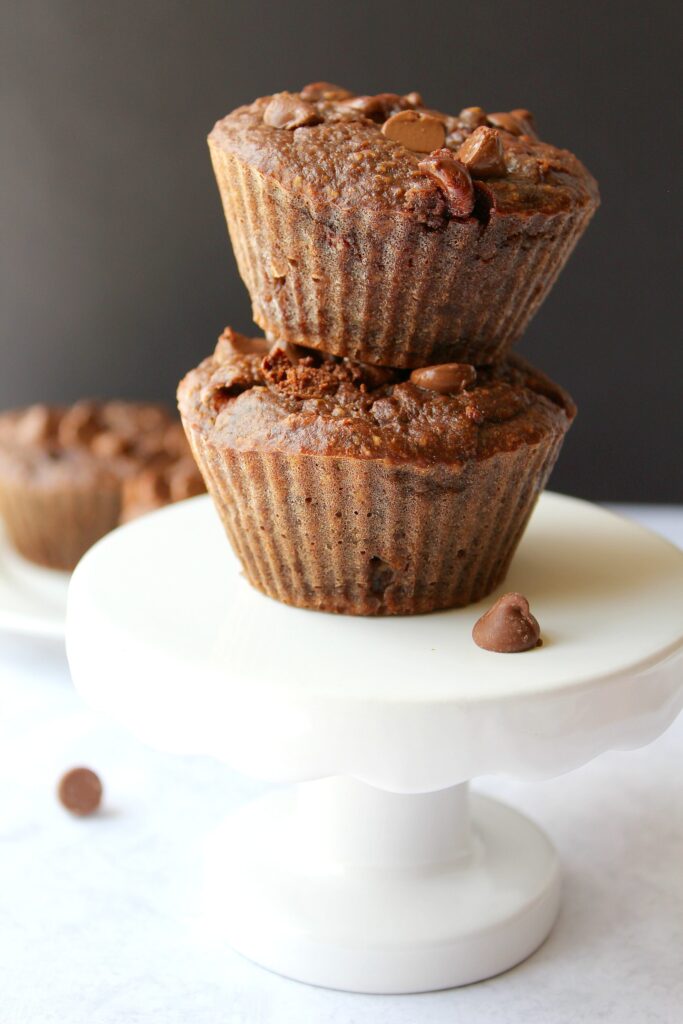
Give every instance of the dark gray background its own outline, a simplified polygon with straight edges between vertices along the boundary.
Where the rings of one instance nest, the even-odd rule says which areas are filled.
[[[475,103],[491,110],[530,107],[546,139],[575,150],[601,182],[603,205],[520,349],[572,391],[581,409],[552,482],[557,489],[598,499],[683,500],[681,467],[683,352],[679,328],[678,247],[683,172],[678,128],[682,22],[679,2],[530,2],[308,3],[247,3],[129,0],[110,3],[33,0],[12,5],[4,38],[2,234],[3,271],[0,407],[87,395],[172,398],[178,378],[210,350],[224,324],[250,330],[249,303],[233,262],[204,139],[216,119],[251,98],[325,77],[363,92],[420,90],[430,104],[450,112]]]

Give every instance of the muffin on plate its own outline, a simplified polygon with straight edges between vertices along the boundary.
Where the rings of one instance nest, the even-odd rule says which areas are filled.
[[[186,376],[179,386],[179,408],[188,439],[229,538],[249,582],[269,596],[292,605],[331,612],[366,615],[413,614],[467,604],[481,599],[502,581],[538,495],[545,484],[576,410],[567,393],[516,356],[482,369],[463,363],[430,366],[413,372],[373,366],[285,344],[245,338],[226,329],[212,355]]]
[[[197,493],[201,480],[179,424],[164,407],[146,403],[81,401],[70,407],[33,406],[0,414],[0,513],[10,542],[23,557],[50,568],[71,571],[88,548],[123,520],[159,505],[137,485],[149,472],[167,479],[178,475],[175,494],[168,493],[167,501]],[[189,483],[188,464],[193,467],[194,483]]]
[[[239,108],[217,123],[209,137],[210,150],[238,267],[251,296],[254,319],[268,336],[369,363],[409,368],[456,360],[482,365],[500,359],[522,332],[548,292],[600,202],[594,179],[572,153],[540,141],[528,110],[492,113],[470,106],[454,117],[429,109],[418,94],[361,96],[327,83],[313,83],[298,93],[277,93]]]

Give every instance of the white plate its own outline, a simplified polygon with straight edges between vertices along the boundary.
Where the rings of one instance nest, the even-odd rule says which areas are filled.
[[[64,638],[67,594],[70,573],[44,568],[24,560],[13,549],[0,526],[0,628],[37,636]]]

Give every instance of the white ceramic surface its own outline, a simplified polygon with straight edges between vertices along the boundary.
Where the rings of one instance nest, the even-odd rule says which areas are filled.
[[[278,973],[316,985],[365,993],[406,993],[450,988],[496,975],[525,959],[544,941],[555,920],[559,904],[559,868],[556,853],[547,838],[529,820],[498,801],[474,795],[469,802],[466,784],[427,795],[389,794],[350,779],[330,779],[276,791],[246,806],[209,837],[206,845],[205,918],[213,938],[222,937],[242,954]]]
[[[395,792],[418,792],[444,788],[483,774],[506,772],[522,777],[547,777],[575,768],[607,748],[630,748],[648,742],[671,721],[683,703],[683,554],[668,543],[632,523],[582,501],[546,494],[540,501],[503,588],[525,592],[542,626],[544,646],[528,653],[505,656],[482,651],[471,642],[471,626],[496,595],[475,606],[426,616],[380,619],[327,615],[285,607],[253,590],[242,577],[208,498],[199,498],[155,513],[110,534],[87,554],[75,572],[69,596],[68,652],[76,684],[90,704],[120,720],[150,744],[172,752],[212,754],[254,777],[281,783],[344,774]]]
[[[40,567],[21,558],[11,547],[0,524],[0,628],[15,632],[39,636],[63,638],[65,630],[67,595],[70,574]]]
[[[89,552],[74,574],[68,601],[67,646],[74,682],[89,703],[115,717],[151,744],[172,752],[212,754],[259,778],[275,781],[307,780],[296,799],[278,794],[247,810],[208,839],[206,925],[223,932],[234,947],[267,967],[316,984],[367,992],[421,991],[472,982],[504,970],[528,956],[546,936],[557,912],[558,876],[554,853],[544,835],[517,813],[494,803],[475,801],[472,816],[462,783],[474,775],[499,771],[530,777],[561,774],[609,748],[644,745],[670,723],[683,702],[683,557],[675,548],[637,527],[583,502],[548,494],[541,499],[504,588],[526,592],[543,627],[544,647],[518,656],[494,655],[474,647],[469,632],[483,605],[433,615],[387,621],[328,616],[286,608],[253,591],[240,576],[207,498],[166,509],[110,535]]]

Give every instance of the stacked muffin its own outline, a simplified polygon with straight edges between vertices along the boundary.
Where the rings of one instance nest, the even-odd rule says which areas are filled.
[[[178,405],[192,449],[249,582],[270,596],[297,606],[351,614],[411,614],[466,604],[481,599],[502,581],[538,495],[544,486],[576,410],[567,393],[509,350],[543,300],[598,205],[597,184],[574,155],[539,141],[529,111],[491,114],[467,107],[456,118],[427,108],[418,94],[359,96],[327,83],[313,83],[297,94],[281,93],[238,109],[216,125],[208,141],[235,253],[264,338],[248,339],[226,329],[212,355],[181,382]]]

